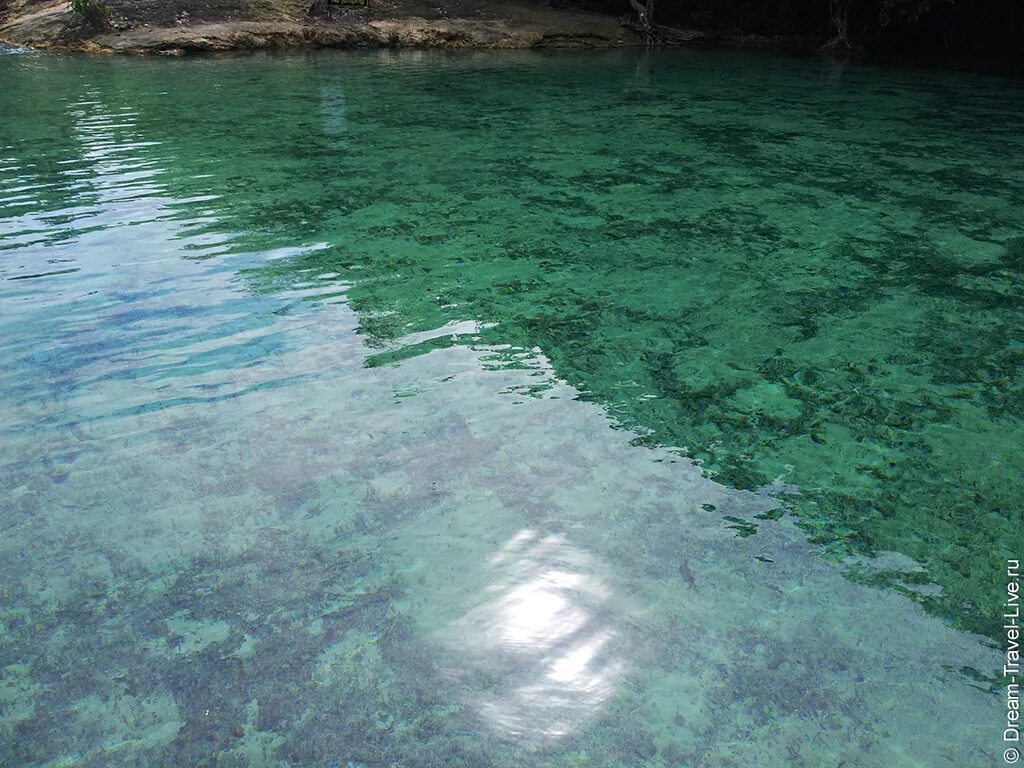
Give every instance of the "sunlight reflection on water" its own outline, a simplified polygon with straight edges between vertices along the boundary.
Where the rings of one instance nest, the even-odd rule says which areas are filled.
[[[498,733],[532,744],[573,733],[602,708],[626,668],[618,640],[618,631],[609,623],[604,608],[610,596],[610,588],[600,575],[601,565],[594,556],[557,535],[548,535],[526,528],[510,539],[490,563],[496,575],[484,592],[486,601],[455,623],[453,635],[471,663],[492,672],[501,680],[496,690],[485,693],[475,704],[482,716]]]

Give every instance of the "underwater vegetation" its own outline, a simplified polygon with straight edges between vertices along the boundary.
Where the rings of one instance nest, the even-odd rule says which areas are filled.
[[[1006,81],[738,54],[665,52],[588,55],[389,53],[139,61],[8,55],[0,68],[0,111],[12,116],[0,138],[0,255],[0,482],[0,763],[33,766],[666,766],[975,765],[984,762],[1000,708],[995,647],[1007,556],[1021,552],[1023,183],[1019,88]]]
[[[1024,178],[1000,161],[1000,152],[1020,153],[1021,141],[997,127],[1009,102],[949,86],[875,90],[868,71],[852,75],[834,90],[798,84],[782,69],[728,86],[750,97],[721,96],[715,87],[736,71],[713,66],[682,76],[683,59],[668,58],[639,82],[591,86],[592,111],[549,112],[520,105],[514,129],[496,121],[514,101],[507,90],[481,98],[482,127],[468,118],[445,127],[451,137],[442,144],[429,119],[419,119],[413,148],[389,142],[386,165],[401,169],[402,185],[376,185],[362,172],[332,180],[331,195],[344,195],[345,211],[307,211],[326,247],[253,270],[248,276],[256,290],[276,290],[317,274],[338,275],[367,339],[383,348],[373,363],[386,364],[456,343],[486,343],[544,352],[558,375],[652,445],[673,446],[720,482],[749,491],[783,481],[799,489],[785,504],[829,558],[900,551],[921,568],[880,573],[851,567],[851,576],[900,589],[959,626],[997,638],[1002,568],[1024,543],[1020,455],[1024,306],[1020,299]],[[482,326],[467,337],[442,333],[412,344],[414,334],[468,319]],[[357,140],[350,143],[341,166],[357,170],[372,160]],[[545,95],[572,88],[569,77],[539,84]],[[392,116],[366,118],[384,130],[407,114],[399,107]],[[434,86],[450,97],[468,86],[442,81]],[[348,124],[352,138],[361,130],[357,111]],[[631,132],[616,130],[629,113]],[[421,143],[440,149],[422,156]]]

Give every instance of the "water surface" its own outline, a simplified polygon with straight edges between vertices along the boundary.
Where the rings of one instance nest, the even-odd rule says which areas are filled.
[[[93,59],[18,51],[0,57],[0,526],[0,763],[31,766],[958,766],[988,765],[1000,751],[1004,703],[996,681],[1006,559],[1022,554],[1024,147],[1020,86],[1000,79],[729,53],[328,53],[175,60]]]

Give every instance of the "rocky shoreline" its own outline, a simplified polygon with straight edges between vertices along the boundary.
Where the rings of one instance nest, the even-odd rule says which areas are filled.
[[[0,0],[0,43],[38,48],[117,54],[153,54],[172,55],[240,50],[314,48],[371,48],[578,49],[637,48],[646,45],[644,38],[626,24],[628,13],[618,17],[586,11],[561,4],[559,0],[525,2],[521,0],[446,0],[439,6],[437,0],[370,0],[366,6],[341,6],[329,15],[311,14],[308,0],[105,0],[110,13],[109,23],[101,30],[84,27],[64,0]],[[749,34],[733,30],[703,30],[658,26],[659,47],[698,45],[801,51],[816,51],[822,40],[812,37]]]
[[[0,30],[0,42],[34,47],[107,53],[176,55],[185,53],[236,50],[331,47],[349,48],[400,47],[435,48],[463,48],[613,47],[640,44],[633,34],[624,30],[614,38],[589,32],[559,32],[543,29],[512,29],[498,23],[483,23],[460,18],[442,22],[414,18],[376,21],[364,24],[328,25],[263,22],[214,23],[172,28],[151,27],[123,32],[105,32],[78,39],[10,35],[7,30]]]
[[[21,9],[8,9],[7,16],[0,21],[0,42],[25,46],[106,53],[143,54],[176,54],[233,50],[329,47],[350,48],[399,47],[430,48],[600,48],[640,46],[644,40],[614,17],[584,12],[545,7],[490,3],[473,17],[449,14],[437,8],[434,17],[393,13],[401,8],[345,9],[337,19],[292,18],[239,18],[194,21],[184,10],[172,25],[116,15],[107,29],[89,30],[80,26],[65,2],[25,4]],[[704,38],[701,32],[673,30],[673,42],[687,42]]]

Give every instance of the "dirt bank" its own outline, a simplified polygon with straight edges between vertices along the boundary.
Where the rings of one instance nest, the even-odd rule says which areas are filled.
[[[24,45],[119,53],[169,53],[291,47],[378,47],[385,46],[507,48],[563,47],[613,47],[641,45],[643,40],[613,17],[567,8],[502,0],[432,0],[370,0],[366,6],[341,6],[328,13],[325,3],[259,0],[109,0],[110,24],[102,31],[84,28],[63,0],[0,0],[0,41]],[[670,34],[676,43],[703,38],[701,33],[675,30]]]

